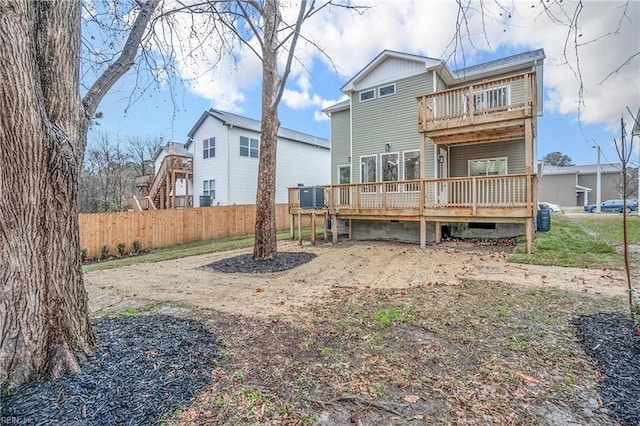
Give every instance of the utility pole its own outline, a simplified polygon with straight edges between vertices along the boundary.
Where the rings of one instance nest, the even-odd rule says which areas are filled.
[[[596,212],[601,214],[601,149],[600,145],[596,145],[597,151],[597,170],[596,193]]]

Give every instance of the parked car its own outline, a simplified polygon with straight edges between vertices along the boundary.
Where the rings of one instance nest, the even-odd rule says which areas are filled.
[[[618,199],[616,200],[609,200],[602,202],[600,208],[601,212],[612,212],[623,213],[623,199]],[[634,211],[638,209],[638,205],[637,201],[627,200],[626,206],[627,212]],[[584,207],[585,211],[593,213],[596,212],[597,204],[589,204]]]
[[[539,209],[548,209],[552,212],[557,212],[561,211],[561,207],[558,205],[546,202],[539,202],[538,205],[539,205]]]

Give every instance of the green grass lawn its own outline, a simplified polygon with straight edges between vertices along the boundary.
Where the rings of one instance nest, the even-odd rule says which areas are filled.
[[[622,215],[599,215],[567,216],[556,213],[552,216],[552,222],[550,231],[545,233],[541,232],[535,234],[534,245],[534,253],[530,255],[524,254],[524,242],[520,243],[509,260],[516,263],[536,264],[540,265],[619,269],[623,268],[623,259],[614,247],[623,243]],[[640,244],[640,218],[632,215],[628,220],[629,244]]]

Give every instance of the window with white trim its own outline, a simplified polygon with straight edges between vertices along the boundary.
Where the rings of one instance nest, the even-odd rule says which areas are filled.
[[[203,142],[203,159],[211,158],[215,157],[215,137],[211,137],[213,138],[205,139]]]
[[[240,136],[240,156],[248,157],[253,158],[258,158],[259,148],[259,144],[257,139],[245,137],[246,136]]]
[[[389,153],[387,154],[381,154],[381,165],[382,181],[399,181],[399,153]]]
[[[375,97],[375,91],[374,89],[370,89],[359,93],[359,97],[360,101],[361,102],[374,99]]]
[[[212,198],[210,199],[215,199],[215,180],[204,180],[203,183],[203,195],[205,196],[209,196]]]
[[[338,183],[341,184],[350,184],[351,178],[351,166],[349,165],[342,165],[338,166]]]
[[[408,151],[403,153],[403,158],[404,180],[417,180],[421,178],[420,167],[420,151]],[[419,191],[419,183],[411,183],[407,184],[406,191]]]
[[[403,153],[404,161],[404,180],[415,180],[421,178],[420,167],[420,151],[408,151]]]
[[[377,90],[378,90],[378,97],[382,97],[392,95],[396,93],[396,87],[395,83],[388,85],[379,87]]]
[[[383,182],[395,181],[399,181],[399,153],[386,153],[380,155],[381,161],[381,177]],[[398,185],[386,185],[386,191],[391,192],[398,191]]]
[[[376,165],[377,161],[377,155],[370,155],[368,156],[363,156],[360,158],[361,166],[361,183],[367,183],[376,182],[377,178],[377,169]]]
[[[468,160],[468,172],[470,177],[477,176],[486,176],[507,175],[507,160],[506,156],[501,158]]]
[[[361,168],[360,179],[361,183],[373,183],[377,181],[377,155],[369,155],[360,157]],[[367,185],[362,187],[361,191],[362,193],[373,192],[377,191],[376,185]]]

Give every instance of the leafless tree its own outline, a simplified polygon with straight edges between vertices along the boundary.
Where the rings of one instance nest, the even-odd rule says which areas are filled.
[[[330,0],[320,2],[303,0],[300,1],[295,19],[289,22],[282,17],[282,0],[239,0],[222,5],[210,1],[211,8],[219,22],[218,31],[234,35],[231,43],[242,44],[256,55],[262,63],[262,109],[261,132],[256,208],[255,240],[253,258],[258,261],[274,259],[277,254],[277,247],[275,215],[275,185],[277,136],[280,123],[278,115],[278,107],[295,60],[296,47],[300,37],[309,41],[301,32],[304,23],[321,10],[332,5],[358,11],[364,8],[351,6],[348,2],[334,2]],[[280,59],[284,65],[282,69],[278,68]]]
[[[154,172],[152,159],[157,150],[161,146],[163,142],[162,138],[140,137],[132,137],[128,139],[128,151],[130,158],[135,165],[137,174],[140,175],[152,174]]]

